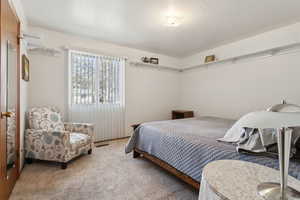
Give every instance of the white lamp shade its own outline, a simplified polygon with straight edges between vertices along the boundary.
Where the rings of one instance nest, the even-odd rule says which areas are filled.
[[[241,118],[241,127],[258,128],[273,128],[294,127],[299,127],[300,125],[300,112],[281,112],[263,111],[259,111],[257,112],[253,112],[246,115]]]

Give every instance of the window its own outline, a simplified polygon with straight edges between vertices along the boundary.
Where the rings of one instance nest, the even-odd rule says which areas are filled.
[[[95,55],[82,52],[74,51],[70,51],[69,67],[71,79],[69,83],[70,83],[70,100],[71,104],[91,105],[98,104],[123,104],[123,90],[124,86],[123,82],[124,70],[124,59],[119,58]]]

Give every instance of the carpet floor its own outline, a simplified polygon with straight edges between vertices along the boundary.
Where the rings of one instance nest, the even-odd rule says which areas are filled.
[[[188,200],[196,200],[199,196],[197,191],[152,163],[142,158],[133,159],[131,154],[125,155],[124,150],[127,139],[112,142],[107,146],[95,148],[92,155],[85,155],[78,158],[71,162],[66,170],[60,169],[60,164],[38,161],[30,165],[25,166],[9,200],[171,200],[175,199]]]

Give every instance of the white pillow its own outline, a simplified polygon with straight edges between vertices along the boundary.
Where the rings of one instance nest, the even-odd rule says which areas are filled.
[[[238,120],[226,133],[224,137],[222,138],[216,139],[219,141],[234,143],[238,142],[243,132],[242,129],[242,128],[246,127],[243,125],[248,124],[255,124],[256,120],[257,119],[251,118],[249,119],[248,115],[254,114],[257,112],[253,112],[245,115]]]
[[[232,142],[230,143],[238,142],[241,136],[242,132],[242,128],[244,128],[240,125],[243,124],[243,117],[241,118],[237,121],[236,122],[226,133],[223,138],[216,139],[219,141],[226,142]]]
[[[228,142],[229,142],[233,143],[238,142],[243,132],[242,133],[242,128],[246,127],[243,125],[255,124],[259,123],[264,122],[259,116],[258,114],[258,117],[252,117],[257,115],[254,114],[261,112],[259,111],[255,112],[249,113],[239,119],[226,133],[223,138],[216,139],[219,141]],[[299,112],[300,108],[299,106],[291,104],[278,104],[268,109],[268,111],[283,112]],[[300,137],[299,129],[294,128],[294,132],[293,136],[296,137]],[[281,120],[279,119],[273,119],[273,121],[276,120]]]

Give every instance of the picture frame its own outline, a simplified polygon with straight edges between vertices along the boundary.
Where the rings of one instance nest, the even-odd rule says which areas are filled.
[[[157,64],[158,66],[159,62],[159,58],[157,58],[151,57],[150,59],[150,63],[153,64]]]
[[[216,59],[215,55],[208,55],[210,56],[206,56],[205,59],[205,63],[213,62],[217,60]]]
[[[26,55],[22,55],[22,79],[25,81],[29,81],[29,69],[30,65],[29,64],[29,60]]]

